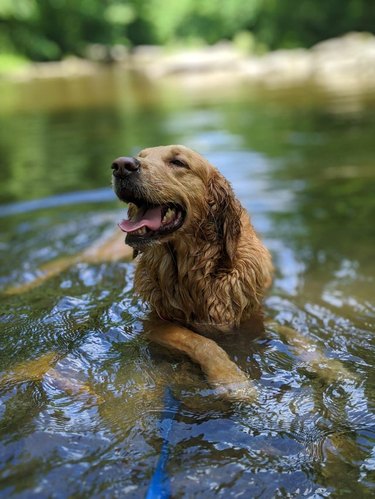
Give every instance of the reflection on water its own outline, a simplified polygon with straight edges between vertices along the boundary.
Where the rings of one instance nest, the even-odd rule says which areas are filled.
[[[102,73],[97,82],[64,82],[64,100],[60,82],[47,81],[2,90],[9,100],[0,117],[1,289],[38,277],[38,267],[54,258],[76,254],[116,225],[122,209],[110,195],[109,165],[113,157],[156,144],[183,143],[202,152],[228,177],[273,254],[277,270],[274,287],[266,302],[267,315],[311,338],[331,358],[339,359],[354,377],[323,383],[270,325],[263,337],[242,338],[236,345],[227,345],[228,352],[255,380],[261,396],[255,404],[227,404],[215,397],[194,365],[146,343],[141,333],[145,308],[132,296],[132,263],[76,264],[32,291],[18,296],[2,296],[1,316],[0,383],[0,488],[2,496],[49,497],[61,490],[61,496],[143,497],[157,462],[161,446],[160,422],[166,385],[181,402],[169,435],[170,458],[167,465],[173,496],[214,496],[281,497],[372,496],[374,492],[374,418],[371,411],[375,390],[372,368],[374,353],[374,198],[375,186],[374,147],[375,121],[370,97],[358,99],[343,95],[338,101],[297,89],[293,94],[253,94],[246,88],[222,96],[175,92],[132,83],[123,75]]]

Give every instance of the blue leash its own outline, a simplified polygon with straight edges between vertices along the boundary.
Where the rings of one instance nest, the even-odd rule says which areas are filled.
[[[170,479],[166,471],[166,467],[169,455],[169,436],[173,423],[174,418],[178,412],[180,403],[174,397],[170,388],[166,387],[164,395],[164,411],[161,417],[160,426],[160,431],[163,442],[157,465],[150,482],[146,496],[146,499],[166,499],[171,496]]]

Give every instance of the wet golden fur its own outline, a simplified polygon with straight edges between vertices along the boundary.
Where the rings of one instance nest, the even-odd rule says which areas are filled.
[[[142,249],[138,256],[135,277],[135,290],[160,318],[180,323],[200,333],[227,332],[234,330],[243,322],[260,312],[262,300],[266,289],[271,283],[272,267],[270,255],[256,234],[246,211],[237,200],[229,183],[218,170],[199,154],[183,146],[162,146],[143,150],[137,157],[140,162],[139,192],[154,204],[175,202],[186,209],[185,223],[180,229],[160,241]],[[184,162],[185,167],[174,166],[171,162],[175,157]],[[130,213],[135,207],[129,204]]]

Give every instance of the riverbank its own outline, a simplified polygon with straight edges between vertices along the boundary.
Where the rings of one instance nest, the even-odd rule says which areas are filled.
[[[101,51],[99,46],[88,52],[89,59],[69,58],[59,62],[30,64],[13,72],[0,74],[0,77],[17,82],[27,81],[31,79],[60,78],[71,78],[95,75],[99,67],[109,62],[125,70],[135,71],[154,81],[163,79],[174,80],[186,85],[203,86],[229,85],[240,82],[272,88],[299,86],[306,84],[316,86],[326,91],[336,93],[367,93],[375,90],[375,36],[369,33],[350,33],[344,36],[324,41],[309,49],[278,50],[261,55],[250,55],[242,51],[230,42],[222,42],[218,44],[197,49],[169,51],[162,47],[150,46],[140,46],[129,52],[120,46]]]

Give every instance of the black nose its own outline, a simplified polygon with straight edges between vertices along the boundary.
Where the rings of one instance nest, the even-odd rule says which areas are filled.
[[[132,157],[119,157],[113,162],[111,167],[113,171],[113,176],[123,178],[139,170],[140,166],[140,162],[136,158]]]

